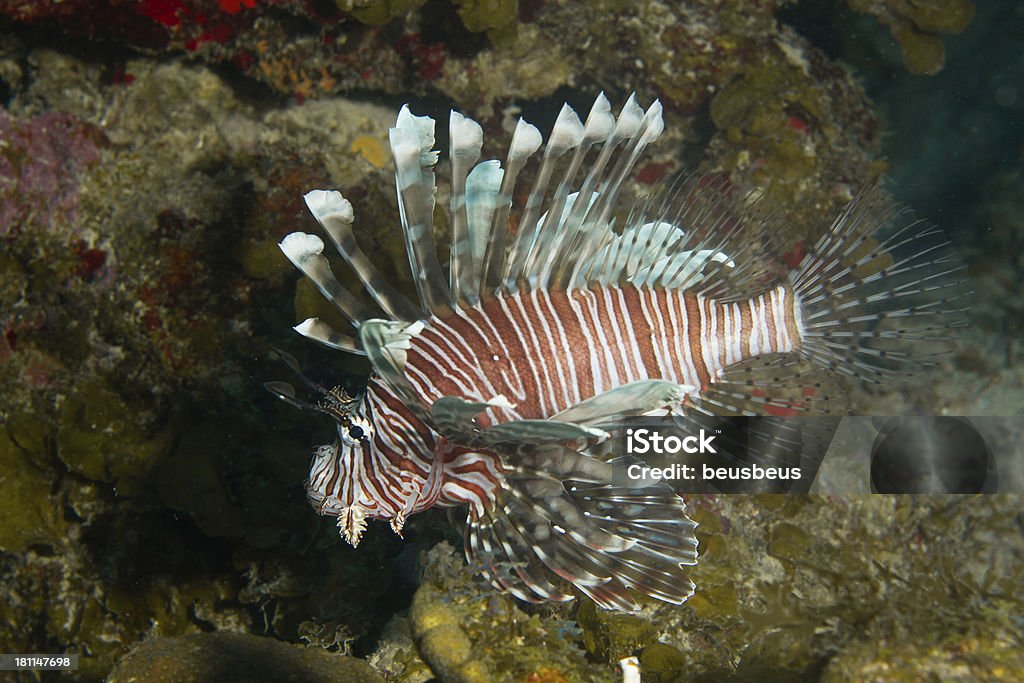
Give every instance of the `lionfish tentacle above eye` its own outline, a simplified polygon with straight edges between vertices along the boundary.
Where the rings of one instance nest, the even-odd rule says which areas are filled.
[[[329,348],[365,353],[374,370],[363,395],[322,409],[339,423],[336,443],[316,451],[307,486],[308,499],[323,513],[337,516],[342,537],[355,545],[368,519],[389,520],[399,533],[409,516],[432,506],[465,506],[466,556],[499,587],[527,600],[563,600],[581,592],[607,608],[636,610],[634,591],[679,604],[694,590],[687,571],[696,561],[695,525],[686,515],[682,498],[666,486],[627,488],[612,483],[611,468],[622,464],[603,441],[624,417],[668,411],[683,424],[702,425],[718,415],[842,414],[849,403],[840,375],[887,383],[952,351],[970,290],[963,265],[939,230],[910,216],[876,185],[861,191],[794,270],[780,262],[786,230],[779,217],[721,175],[683,175],[640,201],[625,201],[629,177],[664,128],[660,102],[643,109],[631,95],[616,116],[602,93],[583,122],[568,104],[561,109],[546,142],[537,127],[519,120],[504,160],[480,160],[484,134],[479,124],[453,111],[449,119],[451,240],[446,278],[435,247],[433,231],[435,181],[434,121],[402,109],[390,134],[400,221],[418,301],[409,302],[382,277],[358,246],[353,206],[335,191],[312,191],[305,200],[336,249],[360,279],[379,311],[344,289],[330,271],[319,236],[289,234],[280,247],[357,328],[357,339],[310,318],[294,329]],[[288,384],[268,384],[283,399],[303,407]]]

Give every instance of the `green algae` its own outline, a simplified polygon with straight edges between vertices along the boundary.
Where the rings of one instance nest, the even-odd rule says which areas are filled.
[[[351,14],[362,23],[374,26],[379,26],[422,6],[427,0],[336,0],[336,3],[341,10]]]
[[[676,648],[664,643],[656,642],[646,647],[640,655],[639,659],[643,680],[652,683],[670,683],[683,679],[687,663],[685,656]]]
[[[237,256],[246,275],[253,278],[268,279],[281,276],[288,272],[292,267],[282,253],[274,240],[243,240],[238,247]]]
[[[579,607],[577,619],[583,631],[583,642],[588,652],[600,661],[614,663],[626,657],[631,656],[654,642],[657,638],[657,629],[643,618],[629,614],[606,610],[597,607],[593,601],[583,599]]]
[[[92,380],[77,386],[65,400],[59,413],[56,446],[58,456],[73,472],[90,479],[114,484],[121,495],[138,495],[149,491],[149,480],[152,472],[169,451],[174,433],[164,426],[148,427],[140,419],[140,412],[101,380]]]
[[[54,468],[41,462],[41,451],[34,447],[41,434],[38,430],[30,429],[26,433],[25,424],[32,418],[18,418],[18,426],[12,429],[13,424],[0,431],[0,519],[4,520],[0,526],[0,550],[11,552],[21,552],[35,544],[60,545],[67,532],[57,501],[51,494],[52,484],[55,477]]]
[[[945,62],[945,50],[942,38],[938,34],[948,33],[957,34],[965,30],[974,18],[975,8],[971,0],[847,0],[853,10],[874,15],[882,24],[887,25],[900,47],[905,66],[910,73],[920,75],[933,75],[941,71]]]
[[[458,13],[466,28],[472,32],[487,32],[490,39],[496,44],[507,44],[513,42],[517,38],[516,24],[518,8],[518,0],[452,0],[458,6]]]

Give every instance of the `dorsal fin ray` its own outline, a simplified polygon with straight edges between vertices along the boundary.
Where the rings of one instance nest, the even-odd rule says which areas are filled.
[[[571,206],[578,193],[571,192],[572,184],[587,153],[594,146],[605,142],[615,129],[616,120],[611,111],[610,104],[602,91],[595,100],[587,117],[584,127],[583,140],[576,147],[574,154],[555,191],[548,210],[538,223],[535,238],[526,253],[522,254],[523,262],[521,266],[514,264],[508,280],[525,279],[532,287],[536,286],[541,269],[547,265],[546,257],[553,251],[552,246],[558,239],[564,225],[566,207]]]
[[[336,331],[330,325],[318,318],[308,318],[301,323],[293,327],[296,332],[327,347],[359,355],[367,355],[362,348],[361,343],[356,339]]]
[[[604,180],[598,191],[598,200],[588,213],[585,221],[590,222],[599,237],[603,232],[606,237],[610,235],[608,228],[614,221],[613,212],[618,205],[623,183],[629,176],[646,147],[660,136],[664,129],[661,104],[656,99],[643,115],[638,132],[631,136],[618,158],[614,169]],[[601,246],[603,239],[587,239],[587,229],[581,229],[563,252],[555,256],[555,261],[562,266],[551,286],[559,288],[566,287],[577,277],[581,267]]]
[[[389,140],[396,168],[396,183],[399,208],[411,270],[423,308],[432,313],[443,313],[453,306],[452,293],[444,279],[433,240],[433,219],[435,186],[434,167],[439,154],[432,149],[434,142],[434,121],[429,117],[412,115],[406,104],[400,111],[395,127],[389,129]]]
[[[523,263],[529,250],[537,236],[539,225],[538,221],[548,185],[558,160],[570,150],[578,148],[585,138],[585,129],[574,110],[564,103],[545,147],[541,167],[519,222],[519,226],[514,242],[509,251],[504,276],[505,287],[509,290],[514,289],[516,282],[521,275]]]
[[[479,300],[479,266],[474,251],[473,238],[467,204],[467,181],[471,170],[480,156],[483,139],[482,129],[478,123],[453,110],[450,114],[449,124],[451,177],[450,208],[452,224],[449,283],[457,303],[473,305]]]
[[[392,318],[411,321],[423,318],[425,313],[402,295],[380,274],[357,244],[352,228],[354,221],[354,213],[351,203],[336,191],[313,190],[304,196],[305,204],[328,235],[337,251],[348,263],[378,305]]]
[[[516,179],[529,158],[541,146],[543,139],[536,127],[520,119],[513,134],[508,153],[500,190],[491,224],[491,228],[484,259],[483,271],[481,275],[481,296],[492,296],[497,292],[502,283],[501,279],[504,271],[505,255],[508,233],[508,220]]]
[[[617,147],[635,136],[639,131],[642,124],[643,111],[636,102],[634,94],[630,96],[619,115],[614,127],[604,143],[593,165],[584,180],[577,194],[577,199],[567,217],[562,220],[561,212],[553,214],[549,213],[549,221],[555,221],[558,228],[546,255],[537,255],[540,269],[535,286],[546,289],[552,286],[551,279],[555,268],[560,268],[564,265],[558,261],[560,257],[569,253],[565,246],[574,243],[578,234],[583,230],[586,217],[592,215],[591,208],[595,202],[589,200],[597,190],[599,184],[605,176],[605,170]]]
[[[334,275],[327,260],[323,255],[324,243],[319,237],[306,233],[296,232],[288,235],[277,245],[290,261],[313,282],[317,285],[324,297],[333,303],[338,309],[355,327],[359,327],[365,320],[374,317],[374,312],[350,292],[341,285]]]
[[[727,302],[746,299],[762,291],[780,275],[775,257],[786,234],[775,218],[755,200],[734,191],[725,179],[712,175],[691,175],[682,177],[667,188],[664,196],[648,198],[632,209],[621,234],[612,234],[602,243],[598,234],[588,247],[587,256],[580,258],[571,285],[579,288],[592,283],[606,285],[627,282],[638,287],[657,287],[676,290],[682,289]]]

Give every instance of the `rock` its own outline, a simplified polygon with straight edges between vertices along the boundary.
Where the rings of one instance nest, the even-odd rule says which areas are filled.
[[[311,648],[305,648],[258,636],[229,633],[209,633],[170,638],[159,638],[142,642],[119,661],[106,679],[107,683],[130,683],[141,681],[148,683],[281,683],[383,683],[383,679],[362,660]]]

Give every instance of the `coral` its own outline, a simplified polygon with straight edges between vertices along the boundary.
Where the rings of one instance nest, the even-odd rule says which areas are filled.
[[[489,664],[474,654],[471,641],[460,626],[458,613],[444,604],[440,593],[427,586],[417,591],[410,612],[410,626],[419,650],[424,659],[430,663],[433,670],[442,680],[458,683],[483,683],[493,679]]]
[[[941,71],[945,62],[945,48],[938,34],[947,33],[958,34],[965,30],[974,17],[975,9],[972,0],[848,0],[850,7],[857,11],[873,15],[883,24],[888,26],[893,36],[900,45],[905,66],[911,74],[933,75]]]
[[[14,120],[5,109],[0,108],[0,236],[21,230],[28,220],[45,229],[69,228],[76,224],[79,211],[78,187],[82,175],[99,161],[99,148],[103,138],[97,129],[67,114],[56,112],[47,112],[23,121]]]
[[[1010,634],[1015,627],[1009,624],[998,626],[978,622],[967,634],[950,636],[942,641],[926,640],[896,643],[860,642],[847,648],[831,661],[821,676],[821,683],[843,683],[868,680],[880,683],[900,683],[925,680],[933,680],[954,683],[971,683],[975,681],[1011,681],[1024,679],[1024,656],[1019,647],[1018,639]]]
[[[491,115],[494,101],[507,98],[511,92],[524,99],[541,98],[551,94],[558,88],[572,83],[574,73],[571,61],[564,55],[559,43],[550,41],[543,31],[535,26],[527,25],[520,28],[515,41],[495,48],[468,59],[448,60],[437,82],[437,87],[464,108],[469,108]]]
[[[409,627],[419,654],[441,680],[497,680],[609,682],[619,679],[614,665],[596,664],[589,661],[586,651],[577,643],[580,633],[575,624],[566,618],[565,610],[550,609],[531,615],[521,611],[510,597],[483,590],[481,582],[447,543],[442,543],[423,554],[424,576],[414,598],[409,620]],[[417,670],[410,654],[399,655],[391,649],[389,656],[393,661],[405,661],[411,674]],[[390,648],[386,640],[382,649]]]

